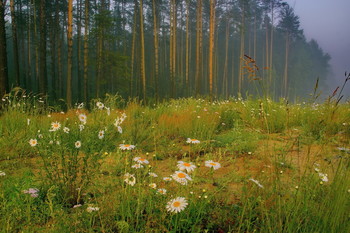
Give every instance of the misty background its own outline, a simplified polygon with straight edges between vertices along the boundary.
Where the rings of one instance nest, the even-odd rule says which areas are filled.
[[[350,20],[349,16],[350,4],[350,0],[286,0],[294,9],[294,10],[299,17],[301,26],[304,30],[304,34],[308,40],[315,39],[326,53],[329,53],[331,57],[330,63],[332,70],[328,78],[329,93],[332,91],[338,86],[343,84],[345,78],[344,75],[345,71],[350,72],[350,26],[349,24]],[[344,90],[344,94],[348,99],[350,96],[350,87],[349,82]]]

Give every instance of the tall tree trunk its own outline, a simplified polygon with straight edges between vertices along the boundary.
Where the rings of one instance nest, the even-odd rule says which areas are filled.
[[[5,93],[9,91],[8,82],[8,78],[7,59],[6,36],[5,19],[5,12],[6,0],[0,0],[0,98],[2,98]]]
[[[171,91],[171,97],[175,98],[175,87],[176,69],[176,28],[177,24],[176,20],[177,16],[176,9],[176,2],[175,0],[171,0],[170,3],[170,56],[169,60],[170,64],[170,71]]]
[[[186,79],[186,95],[189,95],[189,89],[190,91],[189,84],[189,49],[189,38],[190,34],[189,21],[189,8],[190,4],[189,0],[186,0],[186,75],[185,81]]]
[[[215,24],[215,0],[210,0],[210,17],[209,36],[209,93],[211,101],[213,97],[213,65],[214,47],[214,42]]]
[[[158,31],[157,18],[156,5],[155,0],[152,0],[153,19],[153,23],[154,49],[155,67],[155,98],[157,102],[159,98],[158,88],[159,64],[158,58],[159,56],[158,39]]]
[[[14,61],[14,66],[15,84],[16,86],[20,86],[21,85],[20,80],[19,66],[18,49],[17,29],[17,19],[15,15],[15,6],[14,0],[10,0],[11,21],[12,29],[12,34]]]
[[[85,0],[85,17],[84,24],[85,22],[84,29],[84,76],[83,93],[84,102],[87,103],[88,103],[88,61],[88,50],[89,52],[88,43],[89,24],[89,0]]]
[[[39,82],[39,92],[43,94],[47,94],[47,84],[46,57],[46,16],[45,5],[46,1],[44,0],[40,0],[40,50],[40,61]]]
[[[27,24],[27,76],[28,74],[26,83],[27,89],[28,91],[32,91],[32,76],[31,57],[31,18],[32,6],[30,0],[27,0],[28,9]]]
[[[271,22],[270,39],[270,49],[269,64],[271,69],[269,73],[269,78],[272,83],[272,78],[273,58],[273,43],[274,27],[274,15],[275,5],[274,1],[271,1]]]
[[[144,1],[140,0],[140,30],[141,48],[141,58],[140,56],[141,64],[141,77],[142,83],[143,97],[143,101],[146,102],[146,83],[145,64],[145,54],[144,39],[143,20],[143,2]]]
[[[197,0],[197,11],[196,36],[196,71],[195,78],[196,86],[195,84],[196,94],[197,96],[201,94],[201,90],[202,68],[202,0]]]
[[[230,29],[229,19],[227,15],[226,17],[226,27],[225,44],[225,59],[223,75],[222,92],[226,99],[228,98],[228,57],[229,39],[229,27]]]
[[[35,53],[35,80],[34,78],[35,89],[33,90],[38,91],[39,89],[39,84],[38,86],[39,80],[39,46],[37,28],[37,17],[36,8],[36,4],[35,0],[32,0],[33,10],[33,17],[34,23],[33,21],[34,27],[34,35]]]
[[[73,0],[68,0],[68,14],[67,33],[68,48],[67,63],[67,88],[66,99],[68,108],[71,108],[72,102],[72,55],[73,43],[72,36],[73,16]]]
[[[285,58],[284,75],[284,80],[283,85],[284,83],[283,90],[284,91],[283,94],[286,99],[288,96],[288,63],[289,47],[289,34],[290,33],[286,32],[286,36],[285,51]]]
[[[78,85],[77,92],[78,100],[81,101],[82,97],[82,80],[83,78],[81,76],[82,72],[81,71],[81,27],[82,9],[82,0],[78,0],[77,3],[77,45],[77,71]]]
[[[240,59],[238,83],[238,93],[241,93],[243,84],[243,74],[242,67],[243,65],[242,61],[244,54],[244,47],[245,31],[244,33],[245,27],[245,12],[244,14],[245,9],[244,5],[243,5],[241,21],[240,32]]]
[[[132,39],[131,64],[131,72],[129,88],[129,94],[132,98],[133,94],[133,84],[135,69],[134,70],[135,60],[135,55],[136,37],[136,33],[137,15],[137,11],[138,7],[137,4],[137,0],[134,0],[134,9],[133,26]]]

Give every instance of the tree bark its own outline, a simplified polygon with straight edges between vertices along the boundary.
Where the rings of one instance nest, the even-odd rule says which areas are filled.
[[[46,59],[46,21],[45,4],[46,0],[40,0],[40,12],[39,10],[40,18],[40,43],[39,48],[40,46],[40,55],[39,53],[40,59],[39,82],[39,92],[43,94],[47,94],[47,80]]]
[[[5,93],[9,91],[8,82],[8,78],[7,57],[6,38],[5,17],[5,12],[6,0],[0,0],[0,98],[2,98],[3,97]]]
[[[210,15],[209,38],[209,93],[211,101],[213,97],[213,65],[214,47],[214,43],[215,25],[215,0],[210,0]]]
[[[14,0],[10,0],[10,6],[11,18],[12,32],[13,50],[14,71],[15,79],[15,84],[16,86],[20,86],[21,85],[20,80],[20,75],[19,70],[20,70],[19,66],[18,49],[17,29],[17,19],[15,15],[15,5]]]
[[[67,88],[66,99],[68,108],[71,108],[72,102],[72,55],[73,43],[72,36],[73,16],[73,0],[68,0],[68,13],[67,32],[68,49],[67,62]]]
[[[89,0],[85,0],[85,17],[84,24],[85,22],[84,33],[84,72],[83,97],[85,103],[88,103],[88,61],[88,50],[89,52],[88,43],[89,24]]]
[[[197,96],[201,94],[201,90],[202,68],[202,0],[197,0],[197,11],[196,36],[196,71],[195,78],[196,86],[195,84],[196,94]]]
[[[141,48],[141,58],[140,56],[141,62],[141,77],[142,83],[143,97],[143,101],[146,102],[146,83],[145,64],[145,54],[144,39],[143,20],[143,2],[144,1],[140,0],[140,30]]]

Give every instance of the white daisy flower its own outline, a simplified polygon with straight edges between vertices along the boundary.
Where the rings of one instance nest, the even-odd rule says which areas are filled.
[[[117,126],[117,129],[120,134],[124,133],[123,132],[123,131],[121,126]]]
[[[149,176],[153,177],[157,177],[159,176],[155,173],[151,172],[149,172]]]
[[[97,102],[96,105],[98,108],[99,109],[103,109],[104,108],[104,104],[101,102]]]
[[[192,178],[187,174],[181,171],[176,171],[175,174],[172,175],[172,178],[176,181],[183,185],[187,185],[187,182],[192,180]]]
[[[135,157],[133,160],[138,163],[141,164],[149,164],[149,161],[143,158],[139,157]]]
[[[195,144],[199,144],[201,142],[199,140],[195,139],[187,138],[187,142],[186,140],[187,143]]]
[[[205,166],[210,168],[214,168],[212,169],[216,170],[220,168],[221,168],[221,164],[217,162],[214,162],[211,160],[207,161],[205,161]]]
[[[134,145],[126,144],[120,144],[119,147],[121,150],[132,150],[136,147]]]
[[[186,170],[188,174],[189,173],[192,172],[197,167],[190,162],[188,163],[189,162],[178,161],[178,163],[177,167],[182,171]]]
[[[124,176],[124,182],[132,186],[134,186],[136,182],[136,179],[134,175],[132,174],[126,173]]]
[[[82,109],[84,107],[84,103],[80,103],[77,108],[80,109]]]
[[[153,183],[149,184],[149,188],[150,186],[151,188],[156,189],[157,186],[156,183]]]
[[[319,173],[319,175],[322,181],[324,182],[328,182],[329,180],[328,179],[328,175],[323,173]]]
[[[0,172],[0,176],[5,176],[7,174],[5,172],[1,171]]]
[[[167,203],[166,208],[168,212],[178,213],[184,210],[188,204],[186,199],[183,197],[178,197],[176,198],[171,200]]]
[[[105,134],[104,130],[100,130],[98,134],[98,138],[101,139],[105,138],[104,137],[104,132]]]
[[[138,163],[139,164],[135,164],[131,166],[131,167],[135,169],[139,169],[145,167],[143,165]]]
[[[30,138],[29,143],[32,147],[34,147],[38,144],[37,139],[31,139]]]
[[[79,114],[79,116],[78,116],[80,121],[84,124],[86,124],[87,120],[87,116],[86,115],[82,113],[83,114]]]
[[[160,189],[159,190],[158,188],[157,193],[165,195],[167,191],[166,189],[162,188]]]
[[[173,179],[170,177],[164,177],[163,180],[167,182],[171,181]]]
[[[57,122],[53,122],[51,123],[51,127],[50,131],[53,132],[51,131],[56,131],[60,129],[61,125],[60,123],[56,121]]]
[[[82,124],[79,125],[79,130],[81,131],[86,127]]]
[[[75,143],[75,147],[78,148],[82,147],[81,146],[81,141],[76,141]]]
[[[69,133],[70,131],[71,130],[67,127],[64,127],[63,129],[64,133]]]
[[[87,206],[87,210],[86,208],[87,212],[91,213],[95,211],[99,211],[99,207],[95,207],[89,206],[88,208]]]

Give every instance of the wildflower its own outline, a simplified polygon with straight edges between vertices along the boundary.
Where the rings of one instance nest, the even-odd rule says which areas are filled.
[[[40,134],[39,133],[38,138],[42,139],[44,137],[42,136],[44,135]]]
[[[328,182],[328,175],[323,173],[319,173],[319,175],[322,181],[324,182]]]
[[[0,172],[0,176],[5,176],[7,174],[5,172],[1,171]]]
[[[197,167],[196,166],[189,162],[189,163],[181,161],[178,161],[178,163],[177,167],[182,171],[186,170],[189,173],[193,171],[195,171],[193,170]]]
[[[121,126],[117,126],[117,129],[120,134],[122,134],[123,131]]]
[[[71,208],[77,208],[83,206],[80,204],[76,204],[78,205],[75,205]]]
[[[87,210],[86,208],[87,212],[91,213],[95,211],[99,211],[99,207],[95,207],[89,206],[88,208],[87,206]]]
[[[84,103],[80,103],[77,108],[80,109],[82,109],[84,107]]]
[[[56,121],[57,122],[53,122],[51,123],[51,127],[50,131],[56,131],[60,129],[61,125],[60,123]]]
[[[207,161],[205,161],[205,166],[210,168],[214,168],[212,169],[216,170],[220,168],[221,168],[221,164],[217,162],[214,162],[211,160]]]
[[[56,144],[59,145],[60,145],[60,141],[56,141]]]
[[[32,198],[33,197],[38,197],[39,193],[38,195],[39,190],[35,188],[30,188],[27,190],[23,190],[22,192],[26,194],[30,194]]]
[[[126,144],[120,144],[119,147],[121,150],[131,150],[135,148],[135,146],[134,145]]]
[[[104,108],[107,110],[107,114],[109,117],[110,113],[110,108],[106,107]]]
[[[85,126],[82,124],[79,125],[79,130],[82,131],[83,130]]]
[[[191,182],[192,179],[189,175],[181,171],[176,171],[175,174],[172,175],[172,178],[176,181],[183,185],[187,185],[188,180],[190,180]]]
[[[178,197],[176,198],[171,200],[167,203],[166,208],[168,212],[171,212],[178,213],[184,210],[188,204],[186,199],[183,197]]]
[[[75,143],[75,147],[78,148],[82,147],[81,146],[81,142],[80,141],[76,141]]]
[[[157,186],[156,183],[153,183],[149,184],[149,188],[150,186],[151,188],[156,189]]]
[[[134,186],[136,182],[136,179],[134,175],[132,174],[127,173],[124,175],[124,179],[125,183],[130,184],[128,185]]]
[[[172,179],[171,177],[164,177],[163,180],[168,182],[169,181],[173,180]]]
[[[86,115],[82,113],[81,115],[80,113],[78,117],[80,121],[84,124],[86,124],[87,120],[87,116]]]
[[[138,163],[141,164],[149,164],[149,161],[143,158],[139,157],[135,157],[133,160]]]
[[[37,139],[30,139],[29,142],[29,144],[33,147],[37,145],[38,144]]]
[[[196,139],[193,139],[187,138],[187,142],[186,140],[187,143],[198,144],[200,143],[200,141]]]
[[[259,181],[252,178],[248,179],[258,185],[259,188],[264,188],[263,185],[261,185]]]
[[[103,109],[104,108],[104,104],[101,102],[97,102],[96,105],[98,108],[99,109]]]
[[[139,164],[136,164],[131,167],[137,169],[143,168],[143,165]]]
[[[68,127],[64,127],[63,129],[64,133],[67,133],[68,134],[70,130]]]
[[[30,123],[30,119],[27,119],[27,125],[31,124]]]
[[[100,130],[98,134],[98,138],[101,139],[103,139],[104,135],[104,130]]]
[[[155,173],[151,172],[149,172],[149,176],[153,177],[157,177],[159,176]]]
[[[157,192],[158,193],[165,195],[167,191],[166,189],[162,188],[160,189],[158,189]]]

